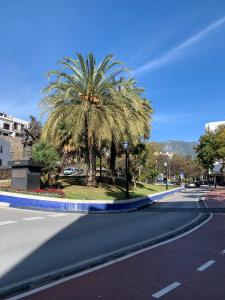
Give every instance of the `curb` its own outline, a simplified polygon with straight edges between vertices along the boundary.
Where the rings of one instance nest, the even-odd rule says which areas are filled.
[[[4,289],[0,289],[0,297],[4,297],[15,296],[20,293],[28,291],[39,287],[43,285],[51,283],[54,281],[63,279],[72,275],[80,273],[103,264],[106,264],[113,260],[119,259],[134,252],[137,252],[149,247],[153,246],[155,247],[175,238],[187,232],[203,223],[210,219],[212,216],[212,214],[206,214],[200,213],[195,219],[177,229],[168,232],[160,235],[154,238],[144,241],[138,243],[131,246],[125,247],[116,251],[79,263],[73,265],[68,267],[63,268],[54,272],[49,273],[42,276],[38,276],[30,280],[26,280],[18,284],[9,286]],[[199,204],[203,207],[207,207],[202,199],[200,199]]]
[[[6,203],[9,207],[16,208],[32,209],[62,212],[68,212],[91,213],[112,213],[129,212],[144,208],[157,201],[169,195],[171,195],[181,191],[184,188],[178,188],[173,190],[162,192],[156,194],[150,195],[143,197],[116,201],[112,200],[86,200],[84,201],[80,200],[76,200],[72,201],[68,199],[51,198],[47,197],[37,196],[22,194],[16,194],[4,192],[0,192],[0,203]]]

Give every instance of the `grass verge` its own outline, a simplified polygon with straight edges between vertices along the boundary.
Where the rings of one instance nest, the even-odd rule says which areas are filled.
[[[77,185],[64,185],[63,190],[65,197],[70,199],[87,200],[121,200],[125,199],[125,189],[120,186],[100,183],[97,188]],[[165,185],[158,185],[150,184],[138,183],[136,188],[130,188],[130,198],[135,198],[140,197],[159,192],[165,191]],[[169,187],[169,189],[173,189],[176,187]]]

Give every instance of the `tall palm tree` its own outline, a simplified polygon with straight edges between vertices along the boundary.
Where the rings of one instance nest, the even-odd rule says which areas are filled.
[[[139,141],[141,137],[147,137],[149,130],[149,118],[151,111],[146,101],[142,99],[139,92],[132,85],[131,81],[124,82],[121,89],[116,88],[116,76],[124,71],[120,62],[114,61],[112,55],[107,56],[97,65],[92,53],[89,53],[85,59],[81,54],[77,54],[77,59],[66,58],[59,63],[67,71],[53,71],[49,72],[49,76],[52,80],[44,90],[45,96],[41,102],[43,110],[49,112],[48,118],[43,130],[43,138],[49,140],[54,144],[59,144],[64,137],[59,135],[60,124],[65,123],[68,130],[66,136],[69,142],[74,146],[84,145],[86,150],[87,174],[87,185],[95,185],[96,173],[96,150],[100,148],[103,143],[109,145],[113,143],[118,144],[125,140],[129,140],[133,146]]]
[[[77,54],[77,59],[66,58],[60,62],[61,66],[65,68],[67,72],[57,71],[53,71],[49,72],[49,77],[53,79],[44,90],[45,96],[41,103],[43,110],[49,112],[48,119],[43,130],[43,137],[51,140],[54,144],[57,139],[58,130],[61,123],[66,120],[69,125],[70,131],[70,137],[74,144],[79,144],[84,142],[86,150],[86,159],[88,167],[87,178],[88,185],[95,185],[95,148],[101,140],[107,140],[111,134],[108,134],[110,130],[114,130],[113,125],[115,121],[117,124],[124,123],[123,114],[117,110],[121,104],[117,103],[117,106],[112,105],[111,90],[113,86],[113,78],[123,71],[120,61],[112,61],[113,55],[106,56],[98,66],[91,52],[85,59],[81,54]],[[122,133],[122,124],[120,130]]]

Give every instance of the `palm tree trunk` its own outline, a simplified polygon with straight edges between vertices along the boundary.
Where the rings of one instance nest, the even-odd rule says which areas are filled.
[[[88,156],[88,161],[87,178],[87,186],[95,186],[97,185],[96,178],[96,157],[93,144],[91,146],[89,143]]]
[[[130,170],[132,178],[133,183],[133,187],[136,188],[136,186],[137,188],[136,177],[133,171],[131,170]]]
[[[86,157],[87,169],[87,173],[86,182],[87,186],[97,186],[96,177],[96,156],[94,146],[94,137],[90,138],[89,135],[88,117],[88,113],[86,113],[85,118],[85,139]]]
[[[61,173],[64,167],[66,159],[66,154],[67,154],[64,150],[63,153],[60,163],[59,169],[59,173]]]
[[[100,166],[100,178],[102,178],[102,157],[101,152],[99,156]]]

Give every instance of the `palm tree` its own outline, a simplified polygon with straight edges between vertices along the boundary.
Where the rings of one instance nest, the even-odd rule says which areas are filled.
[[[115,93],[114,98],[122,97],[124,104],[130,108],[128,110],[132,112],[131,117],[127,118],[126,135],[127,135],[126,139],[129,143],[131,149],[133,149],[142,141],[149,138],[150,132],[150,128],[151,115],[153,111],[151,107],[150,102],[142,96],[144,89],[140,88],[136,86],[136,82],[133,78],[126,80],[124,78],[120,78],[120,80],[115,83]],[[123,152],[122,140],[116,136],[116,130],[113,136],[110,148],[110,167],[112,175],[114,176],[115,172],[116,158],[117,154]]]
[[[123,71],[120,62],[112,61],[113,55],[107,55],[97,67],[96,62],[91,52],[85,60],[81,54],[77,54],[77,60],[70,58],[66,58],[60,63],[68,72],[56,71],[49,72],[50,78],[54,78],[44,90],[45,96],[41,103],[44,110],[49,112],[48,119],[43,130],[43,138],[51,140],[54,144],[57,139],[58,130],[61,123],[66,120],[67,126],[70,130],[70,136],[73,144],[77,145],[84,142],[86,150],[86,159],[88,167],[87,178],[88,185],[95,185],[95,147],[99,144],[100,140],[107,140],[109,131],[112,129],[114,122],[122,123],[122,113],[118,112],[115,119],[115,111],[119,107],[114,107],[111,102],[110,91],[113,86],[113,78]]]
[[[128,140],[134,145],[143,137],[147,136],[149,129],[149,111],[148,106],[137,91],[133,89],[125,88],[126,84],[131,86],[131,82],[127,82],[123,84],[124,88],[120,89],[116,88],[116,76],[124,71],[120,62],[112,60],[114,56],[110,55],[106,56],[98,66],[91,52],[85,59],[81,54],[77,54],[77,59],[66,58],[60,62],[60,65],[65,68],[66,72],[58,71],[53,71],[49,72],[49,77],[53,79],[44,90],[45,96],[41,102],[43,110],[49,112],[48,118],[43,130],[43,138],[47,139],[57,146],[64,141],[64,136],[59,134],[61,123],[66,123],[67,132],[65,141],[74,147],[85,147],[87,167],[87,185],[96,185],[96,153],[102,144],[110,145],[113,141],[117,146],[121,141]]]

